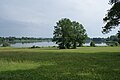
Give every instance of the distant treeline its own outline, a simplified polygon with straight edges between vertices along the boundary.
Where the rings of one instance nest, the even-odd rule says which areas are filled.
[[[52,38],[41,38],[27,37],[23,37],[19,38],[15,37],[0,37],[0,42],[37,42],[48,41],[52,41]],[[93,41],[97,43],[104,42],[109,39],[107,38],[87,38],[86,42],[89,43],[91,41]],[[112,40],[112,39],[111,38],[111,40]]]
[[[112,41],[110,42],[114,41],[112,42],[116,42],[120,43],[120,38],[118,36],[114,35],[111,36],[107,38],[106,39],[107,42]]]
[[[17,43],[21,42],[25,43],[32,42],[38,42],[49,41],[47,42],[52,41],[52,38],[41,38],[27,37],[23,37],[19,38],[15,37],[0,37],[0,42],[4,42]]]
[[[106,42],[106,39],[108,38],[88,38],[86,41],[86,43],[90,43],[92,41],[96,43],[101,43]]]
[[[105,38],[88,38],[89,41],[95,41],[93,42],[98,43],[105,42],[103,43],[110,42],[116,42],[120,43],[120,37],[119,39],[116,35],[112,35],[112,36]]]
[[[24,42],[22,43],[27,43],[31,42],[29,43],[36,42],[44,42],[42,41],[51,42],[52,40],[52,38],[41,38],[27,37],[20,37],[22,38],[14,37],[0,37],[0,43],[3,42],[15,43]],[[90,43],[92,41],[96,43],[101,43],[105,42],[103,43],[110,42],[116,42],[120,43],[120,39],[115,35],[113,35],[107,38],[99,38],[101,37],[97,38],[87,38],[86,43]]]
[[[92,42],[96,44],[106,43],[106,45],[111,46],[119,46],[120,44],[120,38],[116,35],[112,35],[112,36],[105,38],[88,38],[86,41],[86,43],[91,43]]]

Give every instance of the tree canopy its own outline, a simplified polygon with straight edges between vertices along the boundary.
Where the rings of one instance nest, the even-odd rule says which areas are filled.
[[[109,0],[110,4],[116,3],[120,1],[118,0],[110,0],[110,2]]]
[[[111,0],[109,1],[112,6],[113,7],[109,10],[108,11],[108,12],[103,20],[106,22],[105,26],[103,27],[103,31],[101,32],[105,33],[109,33],[112,29],[117,27],[118,25],[119,27],[120,21],[120,0]]]
[[[78,22],[74,21],[73,22],[69,19],[65,18],[60,20],[56,23],[58,25],[54,26],[54,31],[53,35],[54,33],[53,40],[54,42],[55,40],[56,44],[58,44],[60,49],[63,49],[68,48],[66,49],[72,48],[76,48],[79,44],[79,46],[83,46],[82,45],[85,41],[85,40],[87,37],[86,31],[83,26],[83,25]]]

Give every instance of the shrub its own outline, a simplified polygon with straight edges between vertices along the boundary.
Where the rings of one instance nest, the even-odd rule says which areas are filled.
[[[2,47],[9,47],[10,45],[11,44],[7,42],[3,42],[5,43],[2,43]]]
[[[119,43],[117,42],[115,42],[115,46],[119,46]]]
[[[30,48],[36,48],[36,46],[34,45]]]
[[[41,47],[37,46],[34,45],[30,48],[39,48]]]
[[[95,43],[92,41],[91,40],[90,45],[91,47],[95,47]]]

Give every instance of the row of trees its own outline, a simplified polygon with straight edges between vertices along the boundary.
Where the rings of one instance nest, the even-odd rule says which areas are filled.
[[[72,20],[66,18],[62,19],[56,23],[58,25],[54,26],[54,31],[53,35],[54,33],[53,41],[57,42],[55,43],[58,44],[60,49],[63,49],[68,48],[66,49],[72,48],[76,48],[78,46],[82,46],[82,45],[85,41],[87,37],[86,31],[83,26],[83,25],[78,22],[74,21],[70,21]]]
[[[39,38],[27,37],[23,37],[19,38],[15,37],[0,37],[0,42],[18,42],[27,41],[25,42],[30,41],[52,41],[52,38]]]
[[[118,42],[120,45],[120,37],[119,39],[118,35],[112,35],[106,39],[106,42],[110,42],[108,41],[113,42]]]

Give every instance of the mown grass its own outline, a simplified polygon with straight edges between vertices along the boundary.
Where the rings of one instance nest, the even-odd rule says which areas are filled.
[[[54,48],[42,48],[38,49],[16,48],[0,48],[0,80],[120,80],[120,47],[80,47],[82,48],[67,50],[61,50]]]

